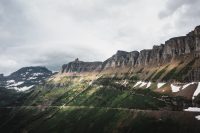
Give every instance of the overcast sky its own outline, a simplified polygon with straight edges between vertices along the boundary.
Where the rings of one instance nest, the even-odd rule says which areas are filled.
[[[87,61],[102,61],[111,56],[118,50],[124,50],[129,51],[146,49],[150,48],[154,45],[158,45],[163,43],[171,37],[184,35],[194,28],[195,26],[200,25],[200,0],[0,0],[0,73],[8,74],[24,66],[34,66],[38,65],[47,67],[54,70],[58,69],[60,65],[73,60],[78,57],[82,60]]]

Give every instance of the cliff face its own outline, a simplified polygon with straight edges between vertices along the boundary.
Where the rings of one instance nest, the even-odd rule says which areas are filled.
[[[0,74],[0,87],[3,86],[4,86],[6,78],[5,78],[3,74]]]
[[[4,79],[5,78],[3,74],[0,74],[0,80]]]
[[[137,65],[145,65],[149,64],[150,57],[152,52],[151,50],[142,50],[141,52],[140,50],[139,56],[137,60]]]
[[[164,48],[163,51],[163,59],[168,59],[166,58],[172,59],[174,57],[186,54],[192,54],[199,53],[200,51],[200,26],[199,26],[197,27],[196,27],[194,31],[191,32],[185,36],[173,38],[165,42]]]
[[[143,50],[141,51],[137,62],[138,62],[138,65],[153,65],[157,64],[170,62],[170,61],[179,56],[190,54],[198,57],[200,53],[200,26],[197,26],[194,31],[191,32],[185,36],[173,38],[170,39],[163,44],[159,46],[154,46],[153,49],[149,50]]]
[[[76,60],[67,64],[64,64],[62,67],[62,68],[61,72],[64,73],[69,73],[73,72],[71,73],[76,72],[78,73],[83,72],[89,72],[100,70],[100,69],[102,62],[87,62],[79,61],[79,59],[76,59]]]
[[[73,62],[63,65],[62,69],[62,73],[69,72],[84,72],[99,71],[103,71],[109,69],[122,68],[126,67],[131,68],[133,67],[140,68],[159,67],[164,65],[169,64],[175,60],[179,59],[179,62],[187,62],[187,60],[183,60],[189,56],[189,60],[191,60],[195,59],[195,60],[199,59],[200,55],[200,26],[197,26],[196,28],[185,36],[178,37],[172,38],[165,42],[165,44],[158,45],[154,45],[152,49],[141,50],[140,52],[136,51],[129,52],[123,51],[119,51],[111,57],[103,62],[86,62],[80,61],[77,59]],[[191,70],[190,73],[191,74],[187,73],[190,77],[191,80],[200,80],[200,77],[197,75],[200,75],[200,64],[196,63],[193,64],[196,64],[195,68],[195,72]],[[198,72],[197,74],[192,74],[195,73]],[[195,76],[190,76],[193,75]]]
[[[100,71],[105,70],[111,68],[111,69],[116,68],[128,66],[132,66],[135,65],[139,55],[139,52],[135,51],[129,52],[121,51],[117,51],[117,53],[110,58],[103,62],[87,62],[79,61],[79,59],[77,59],[74,61],[67,64],[64,64],[62,67],[61,73],[78,73],[85,72]]]
[[[181,56],[189,54],[194,56],[195,57],[199,57],[200,53],[200,26],[197,26],[194,31],[191,32],[185,36],[172,38],[165,42],[165,44],[162,44],[158,46],[153,46],[153,48],[151,49],[143,50],[139,52],[135,51],[134,50],[133,55],[129,54],[133,52],[118,51],[114,56],[113,56],[104,62],[105,66],[104,68],[115,67],[127,65],[136,66],[156,66],[161,64],[168,63],[178,56]]]
[[[139,52],[135,51],[129,52],[121,51],[117,51],[117,53],[110,58],[103,62],[101,69],[102,69],[106,70],[104,69],[115,68],[120,67],[131,66],[135,65],[136,62],[139,55]]]

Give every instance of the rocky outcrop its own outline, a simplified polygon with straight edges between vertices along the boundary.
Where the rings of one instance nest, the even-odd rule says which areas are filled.
[[[175,58],[179,56],[190,54],[196,57],[200,57],[200,26],[197,26],[194,31],[191,32],[185,36],[178,37],[172,38],[165,42],[165,44],[158,45],[154,45],[152,49],[142,50],[139,52],[135,51],[131,52],[119,51],[114,55],[110,58],[103,62],[103,69],[120,67],[129,66],[157,66],[166,63],[168,63]]]
[[[121,51],[117,51],[117,53],[110,58],[103,62],[102,67],[103,70],[111,68],[123,67],[127,66],[131,66],[135,65],[136,62],[139,55],[139,52],[135,51],[129,52]]]
[[[0,74],[0,80],[4,79],[5,78],[3,74]]]
[[[191,58],[200,58],[200,26],[197,26],[193,31],[184,36],[172,38],[165,42],[165,44],[158,45],[154,45],[152,49],[141,50],[140,52],[136,51],[129,52],[123,51],[119,51],[111,57],[104,61],[103,63],[99,62],[86,62],[80,61],[77,59],[73,62],[63,65],[62,69],[62,73],[67,72],[82,72],[99,71],[103,71],[109,69],[121,68],[128,67],[158,67],[167,64],[176,59],[180,59],[181,58],[189,55]],[[195,78],[196,80],[200,80],[200,78],[199,77],[195,75],[194,77],[190,77],[190,79]],[[200,75],[199,70],[197,75]],[[197,67],[200,67],[200,65],[197,65]],[[195,72],[191,71],[191,72],[195,73],[196,71]]]
[[[140,53],[137,63],[137,65],[156,65],[166,63],[168,63],[175,58],[179,56],[188,55],[188,54],[199,57],[200,53],[200,26],[197,26],[194,31],[191,32],[185,36],[178,37],[172,38],[165,42],[165,44],[161,44],[160,46],[154,46],[153,49],[149,50],[142,50]]]
[[[164,45],[162,44],[159,46],[155,45],[154,47],[153,45],[153,49],[151,51],[149,62],[149,64],[153,65],[158,64],[158,66],[161,62],[162,64],[162,60]]]
[[[137,65],[145,65],[149,64],[150,58],[152,51],[153,50],[142,50],[141,52],[140,50],[139,56],[137,60]]]
[[[129,64],[128,62],[129,65],[134,66],[136,63],[139,56],[139,52],[137,51],[133,51],[129,53]]]
[[[6,78],[5,80],[5,78],[3,74],[0,74],[0,87],[3,86],[4,86]]]
[[[2,76],[4,75],[0,76],[4,78],[0,79],[0,86],[10,89],[14,89],[20,91],[27,90],[35,86],[36,85],[41,84],[48,78],[52,75],[52,72],[45,67],[36,66],[34,67],[24,67],[11,74],[7,76]]]
[[[8,76],[7,75],[7,79],[13,80],[11,79],[13,79],[17,81],[19,80],[32,78],[36,77],[45,78],[52,75],[52,72],[45,67],[36,66],[34,67],[24,67],[20,69],[15,72],[14,72]]]
[[[76,60],[67,64],[64,64],[62,67],[62,68],[61,72],[64,73],[71,73],[78,72],[76,73],[85,72],[89,72],[96,71],[100,70],[102,62],[87,62],[79,61],[78,57]]]
[[[168,58],[172,59],[174,57],[186,54],[194,54],[200,52],[200,26],[199,26],[197,27],[196,27],[194,31],[191,32],[185,36],[173,38],[165,42],[163,53],[163,59],[167,59]]]
[[[178,37],[172,38],[165,42],[165,44],[161,44],[160,46],[154,46],[153,49],[147,50],[141,50],[137,61],[137,65],[143,65],[141,66],[150,65],[156,65],[164,63],[168,63],[175,58],[179,56],[190,54],[194,56],[195,56],[199,57],[200,53],[200,26],[197,26],[194,31],[191,32],[185,36]]]
[[[173,38],[167,41],[166,42],[164,46],[163,54],[163,58],[164,60],[168,59],[172,59],[174,57],[179,56],[184,54],[188,54],[194,52],[195,50],[196,52],[195,45],[194,37],[184,36],[185,37],[181,37]]]

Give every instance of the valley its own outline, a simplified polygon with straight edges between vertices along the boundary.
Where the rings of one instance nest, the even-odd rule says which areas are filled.
[[[110,133],[130,133],[134,132],[139,133],[167,133],[171,132],[182,133],[199,133],[200,129],[200,55],[200,26],[197,26],[194,30],[185,36],[173,38],[160,45],[147,50],[127,52],[118,50],[116,54],[104,61],[90,62],[80,61],[78,58],[73,61],[63,65],[58,73],[53,73],[45,67],[26,67],[19,70],[6,77],[1,74],[0,89],[0,131],[7,133],[19,132],[22,133],[42,133],[46,132],[51,133],[61,132],[72,133],[92,132],[99,133],[105,132]]]

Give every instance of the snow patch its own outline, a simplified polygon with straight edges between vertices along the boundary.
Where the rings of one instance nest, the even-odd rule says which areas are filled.
[[[24,83],[22,80],[21,82],[19,82],[9,85],[10,86],[18,86]]]
[[[146,83],[148,82],[139,81],[133,86],[136,87],[139,85],[140,88],[146,86],[145,88],[149,88],[150,87],[152,83],[150,82]]]
[[[29,72],[33,70],[32,69],[28,69]]]
[[[30,86],[27,86],[29,87],[25,86],[21,88],[19,88],[19,91],[25,91],[30,89],[34,87],[34,85]]]
[[[8,80],[7,83],[15,83],[15,80]]]
[[[29,72],[25,72],[25,75],[29,74]]]
[[[26,80],[32,80],[37,79],[37,77],[30,77]]]
[[[150,87],[152,83],[150,82],[149,81],[146,88],[149,88]]]
[[[30,85],[32,86],[26,86],[18,88],[19,87],[14,87],[15,90],[20,91],[25,91],[30,89],[34,87],[34,85]]]
[[[194,99],[200,92],[200,83],[199,81],[198,86],[193,95],[192,99]]]
[[[146,85],[148,83],[144,82],[141,82],[141,85],[138,87],[142,87]]]
[[[173,91],[174,93],[180,91],[181,86],[178,86],[171,84],[172,93]]]
[[[139,81],[133,86],[135,87],[141,84],[142,82],[143,81]]]
[[[189,107],[188,109],[184,109],[184,111],[193,112],[200,112],[200,108],[196,107]]]
[[[26,74],[21,73],[23,74],[19,74],[23,77],[27,76],[26,75]]]
[[[198,120],[200,120],[200,115],[194,117]]]
[[[189,83],[183,86],[182,90],[183,90],[189,86],[193,84],[195,84],[195,82],[191,82],[193,83]]]
[[[89,85],[92,85],[93,83],[93,81],[89,82]]]
[[[121,84],[125,86],[128,84],[128,81],[126,80]]]
[[[44,75],[43,73],[34,73],[33,76],[37,76]]]
[[[158,83],[157,86],[158,89],[165,85],[167,83]]]

